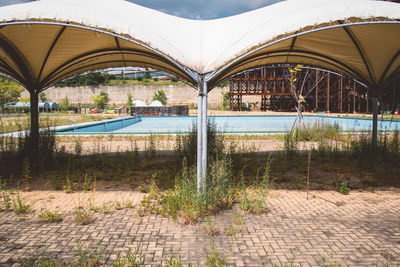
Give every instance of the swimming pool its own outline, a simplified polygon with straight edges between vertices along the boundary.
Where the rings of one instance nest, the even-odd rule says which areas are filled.
[[[197,122],[197,117],[191,116],[185,116],[183,117],[152,117],[132,118],[121,120],[121,119],[105,122],[99,122],[92,125],[88,125],[80,127],[71,127],[56,131],[62,134],[102,134],[106,133],[121,134],[172,134],[189,132],[193,124]],[[208,116],[209,120],[213,120],[217,127],[217,132],[236,133],[240,134],[245,133],[279,133],[289,131],[294,123],[296,116]],[[371,130],[372,126],[372,120],[363,118],[349,118],[337,117],[315,116],[304,116],[304,121],[306,125],[312,125],[313,123],[338,124],[343,131],[360,131]],[[379,130],[389,130],[400,129],[400,121],[379,120],[378,125]]]
[[[82,124],[76,125],[71,125],[66,127],[62,127],[56,130],[57,133],[111,133],[119,129],[123,129],[141,121],[141,118],[133,117],[131,118],[126,118],[109,120]]]

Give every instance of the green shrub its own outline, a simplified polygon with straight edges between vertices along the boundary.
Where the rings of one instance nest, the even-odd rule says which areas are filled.
[[[350,192],[351,191],[350,188],[347,187],[347,181],[348,180],[344,179],[340,182],[339,187],[339,192],[345,195],[348,195]]]

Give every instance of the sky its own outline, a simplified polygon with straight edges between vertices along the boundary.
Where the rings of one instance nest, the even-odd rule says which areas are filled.
[[[193,19],[214,19],[239,14],[262,7],[282,1],[283,0],[168,0],[128,0],[128,1],[173,15]],[[30,0],[0,0],[0,6],[27,2]],[[108,0],[111,2],[114,0]]]

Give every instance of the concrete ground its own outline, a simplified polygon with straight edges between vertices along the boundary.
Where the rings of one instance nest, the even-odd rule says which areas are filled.
[[[305,191],[272,190],[268,198],[269,212],[264,215],[244,215],[243,225],[235,223],[234,217],[241,213],[237,210],[228,210],[211,217],[209,223],[204,221],[194,225],[186,225],[158,215],[137,216],[137,206],[144,194],[134,191],[103,191],[67,194],[61,191],[37,191],[21,193],[23,200],[34,205],[35,211],[22,220],[18,219],[13,212],[7,211],[0,212],[0,266],[16,265],[44,254],[41,249],[46,248],[46,254],[49,258],[61,260],[72,261],[78,257],[77,241],[93,250],[103,247],[105,261],[108,265],[115,259],[118,252],[124,253],[127,247],[134,248],[141,243],[146,266],[158,266],[162,263],[166,264],[171,255],[179,255],[185,266],[189,263],[205,267],[207,252],[210,253],[212,239],[221,258],[225,257],[228,266],[294,266],[400,266],[400,195],[398,191],[352,192],[347,196],[331,191],[311,191],[307,201]],[[87,225],[79,225],[74,219],[73,208],[88,203],[89,199],[98,206],[107,203],[111,204],[117,201],[123,204],[130,200],[133,204],[133,208],[125,208],[107,213],[96,213],[94,222]],[[52,210],[58,210],[64,219],[57,223],[42,223],[37,218],[42,206]],[[239,232],[234,235],[227,235],[226,230],[230,225]],[[213,236],[209,236],[210,225],[218,231]]]

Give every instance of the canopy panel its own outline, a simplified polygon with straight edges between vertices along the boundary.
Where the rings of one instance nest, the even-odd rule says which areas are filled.
[[[376,21],[371,23],[361,22],[343,25],[341,21],[318,29],[281,37],[271,42],[256,48],[235,60],[231,61],[224,67],[214,73],[211,82],[215,84],[224,79],[234,74],[250,68],[253,68],[261,65],[279,63],[298,63],[310,65],[333,70],[337,72],[348,74],[361,80],[373,88],[377,86],[386,79],[398,69],[400,65],[399,59],[400,43],[400,23],[393,23],[382,21]]]
[[[137,66],[154,68],[165,71],[195,84],[195,75],[186,67],[178,63],[176,58],[186,51],[179,51],[165,39],[167,35],[175,40],[173,30],[177,24],[181,24],[186,20],[171,16],[124,1],[90,0],[85,1],[71,0],[40,0],[42,1],[4,7],[0,8],[0,61],[0,70],[24,84],[28,88],[46,88],[61,80],[81,72],[111,67]],[[160,31],[161,27],[171,31]],[[158,32],[153,31],[157,24]],[[163,51],[157,49],[163,47]]]
[[[46,88],[61,80],[86,71],[111,67],[137,66],[150,67],[166,71],[180,77],[193,82],[192,77],[187,74],[184,69],[166,57],[139,44],[123,39],[125,37],[106,32],[95,31],[78,25],[71,25],[60,23],[50,24],[38,22],[29,24],[13,24],[0,28],[0,38],[2,42],[0,52],[0,58],[4,66],[0,65],[5,73],[20,81],[28,87]]]
[[[120,0],[43,0],[0,8],[0,70],[31,88],[45,89],[60,80],[85,71],[110,67],[133,66],[146,66],[166,71],[193,83],[198,84],[198,74],[206,74],[209,88],[231,75],[244,70],[266,64],[277,63],[300,63],[317,66],[354,76],[373,88],[377,86],[400,67],[400,5],[381,1],[363,0],[290,0],[239,15],[221,19],[206,21],[190,20],[176,17]]]

